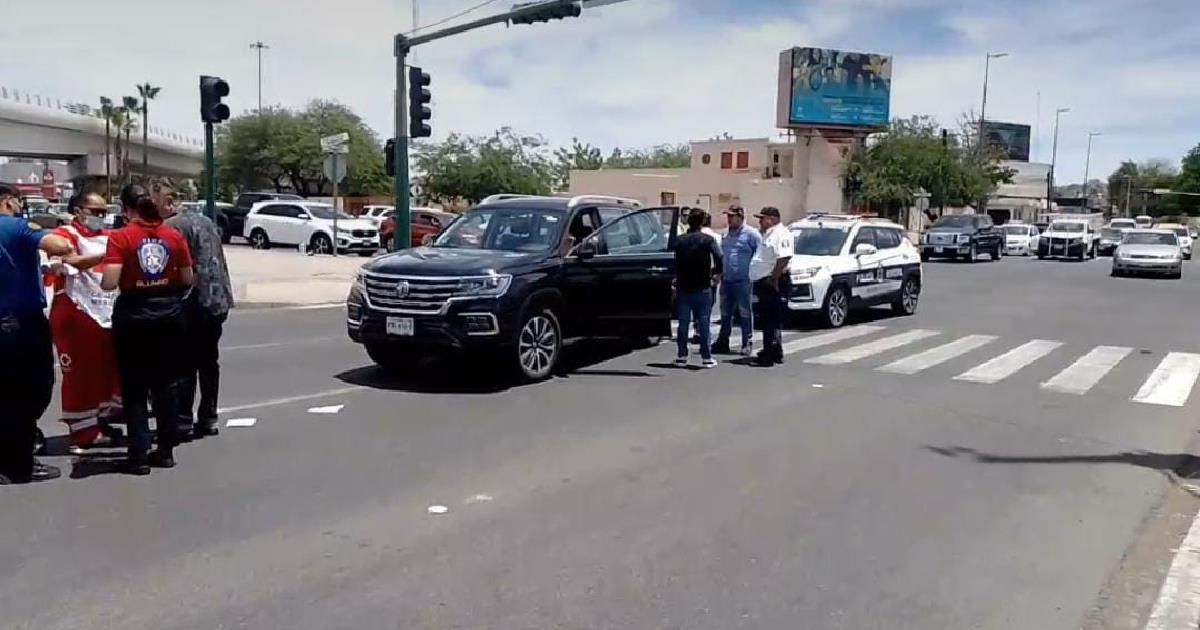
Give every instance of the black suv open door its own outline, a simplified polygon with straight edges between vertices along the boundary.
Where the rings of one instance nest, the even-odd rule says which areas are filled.
[[[674,247],[680,219],[680,207],[670,206],[638,210],[608,222],[578,244],[568,254],[563,264],[564,282],[574,322],[583,329],[578,333],[595,336],[669,336],[671,332],[674,268]]]

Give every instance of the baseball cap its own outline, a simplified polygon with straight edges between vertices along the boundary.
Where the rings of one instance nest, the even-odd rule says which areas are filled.
[[[744,216],[745,213],[743,208],[738,204],[733,204],[723,213],[730,216],[730,214]]]
[[[781,218],[780,212],[777,208],[768,206],[763,208],[760,212],[755,215],[757,217],[767,216],[779,219]]]

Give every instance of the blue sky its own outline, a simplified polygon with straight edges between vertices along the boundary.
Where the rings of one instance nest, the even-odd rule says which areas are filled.
[[[485,133],[505,124],[562,145],[575,136],[602,146],[638,146],[707,138],[726,132],[736,136],[773,136],[778,51],[801,44],[894,54],[893,115],[931,114],[950,127],[963,113],[979,109],[985,52],[1002,51],[1011,55],[992,63],[988,118],[1038,125],[1035,154],[1049,161],[1052,112],[1057,107],[1072,108],[1062,119],[1059,153],[1061,181],[1082,179],[1087,132],[1098,131],[1090,172],[1104,176],[1123,159],[1167,158],[1173,162],[1200,140],[1200,5],[1196,0],[1012,0],[633,0],[585,12],[584,18],[529,27],[493,27],[417,49],[419,62],[434,76],[435,133]],[[336,98],[357,110],[383,136],[391,135],[392,63],[390,34],[411,27],[410,0],[210,0],[181,12],[179,0],[59,0],[54,6],[64,20],[48,18],[38,3],[10,3],[0,27],[0,85],[78,101],[134,93],[134,84],[148,80],[165,88],[151,113],[154,124],[198,135],[196,77],[203,73],[224,76],[234,88],[229,101],[236,112],[255,107],[255,62],[249,43],[260,38],[272,46],[265,56],[264,97],[268,103],[300,106],[309,98]],[[481,0],[419,0],[423,23],[457,12]],[[120,15],[131,30],[93,28],[113,21]],[[509,2],[498,0],[470,17],[503,9]]]

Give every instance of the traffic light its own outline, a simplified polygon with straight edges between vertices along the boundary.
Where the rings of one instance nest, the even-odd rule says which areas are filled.
[[[414,138],[431,137],[432,131],[429,122],[432,116],[432,112],[429,106],[431,99],[431,93],[428,87],[431,83],[431,77],[419,67],[411,66],[408,69],[409,95],[409,137]]]
[[[388,177],[394,177],[396,172],[395,157],[395,138],[389,138],[385,143],[384,153],[385,151],[385,172]]]
[[[201,120],[206,123],[219,123],[226,120],[230,117],[230,111],[227,105],[222,103],[221,99],[229,95],[230,89],[227,82],[217,77],[209,76],[200,76]]]
[[[548,2],[535,3],[524,5],[529,7],[544,5],[539,9],[511,19],[511,24],[532,24],[538,22],[547,22],[551,20],[579,17],[582,11],[580,3],[576,0],[555,0]]]

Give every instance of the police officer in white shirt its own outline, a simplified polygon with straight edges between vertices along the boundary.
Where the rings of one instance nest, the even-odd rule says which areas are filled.
[[[781,328],[784,308],[782,296],[786,294],[789,279],[788,265],[794,251],[793,237],[790,231],[782,225],[780,211],[774,207],[765,207],[756,215],[763,235],[763,242],[751,262],[750,276],[758,299],[759,313],[763,337],[762,348],[756,359],[761,366],[771,366],[784,363],[781,339]]]

